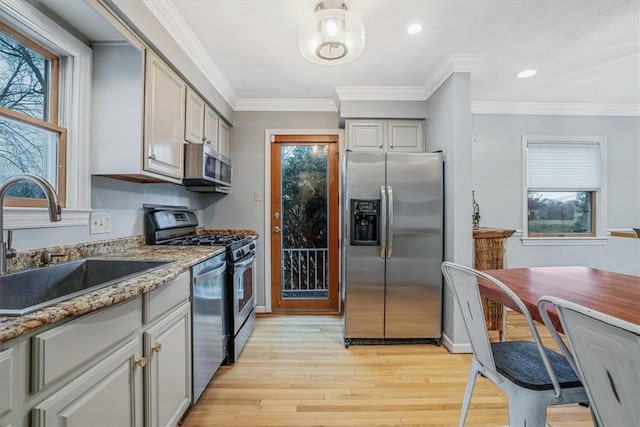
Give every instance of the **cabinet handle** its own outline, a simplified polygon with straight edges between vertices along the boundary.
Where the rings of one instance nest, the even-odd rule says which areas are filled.
[[[204,135],[201,139],[204,144],[206,142],[206,138]]]
[[[158,343],[153,346],[152,347],[152,351],[159,353],[162,349],[162,345]]]
[[[393,143],[392,145],[391,143],[390,148],[393,149],[394,147]]]
[[[152,154],[147,157],[151,160],[156,160],[157,158],[155,154]]]
[[[142,357],[142,358],[135,360],[135,364],[139,366],[144,368],[145,367],[147,363],[147,359],[146,357]]]
[[[206,143],[210,145],[211,144],[211,140],[207,140]]]
[[[383,144],[379,144],[379,148],[382,149],[383,148]]]

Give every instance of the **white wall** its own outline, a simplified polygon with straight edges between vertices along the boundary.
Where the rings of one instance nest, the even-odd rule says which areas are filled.
[[[453,261],[468,266],[472,264],[472,243],[471,164],[471,144],[470,75],[466,73],[454,73],[427,101],[427,147],[429,151],[443,150],[445,162],[445,260]],[[458,310],[453,297],[447,286],[443,288],[443,340],[446,347],[453,351],[466,351],[468,339],[461,315]]]
[[[251,229],[259,233],[257,252],[257,306],[265,306],[265,291],[270,292],[270,279],[265,280],[264,273],[265,252],[271,250],[265,247],[264,238],[266,232],[264,228],[265,220],[264,212],[266,204],[264,179],[265,175],[265,129],[334,129],[338,130],[338,113],[288,112],[236,112],[234,116],[235,124],[231,133],[230,156],[233,162],[234,183],[230,194],[218,197],[217,201],[204,206],[205,227],[219,229],[234,228]],[[254,201],[254,195],[256,191],[260,192],[262,201]]]
[[[92,207],[95,211],[111,213],[112,233],[90,235],[88,225],[80,227],[62,227],[39,229],[14,230],[13,248],[20,250],[91,241],[95,241],[112,239],[143,234],[143,214],[142,207],[143,203],[156,204],[185,205],[197,210],[200,222],[203,223],[202,208],[215,199],[213,195],[188,192],[184,187],[171,184],[142,184],[94,176],[92,180]]]
[[[607,136],[607,213],[608,229],[640,227],[640,117],[605,117],[473,114],[473,159],[472,168],[473,186],[480,209],[482,226],[522,230],[522,211],[523,189],[521,135],[526,134],[578,136]],[[640,275],[640,239],[610,238],[604,246],[522,246],[520,236],[515,235],[507,241],[507,262],[509,267],[552,265],[583,265],[636,275]]]

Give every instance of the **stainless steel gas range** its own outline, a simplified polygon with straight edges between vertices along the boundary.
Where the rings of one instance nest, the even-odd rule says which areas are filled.
[[[173,207],[145,205],[145,215],[144,224],[146,244],[153,245],[195,246],[225,246],[225,253],[204,262],[210,265],[198,264],[192,268],[192,310],[194,393],[194,403],[222,363],[234,363],[239,356],[254,328],[256,296],[255,243],[253,238],[241,235],[225,234],[197,234],[196,230],[198,223],[196,213],[184,207]]]

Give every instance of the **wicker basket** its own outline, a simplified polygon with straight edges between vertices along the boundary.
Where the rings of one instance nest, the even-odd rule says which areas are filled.
[[[513,230],[500,230],[483,228],[474,231],[474,267],[479,270],[499,269],[504,268],[504,259],[506,238],[513,234]],[[485,297],[481,297],[488,330],[502,330],[503,314],[503,306],[495,301]]]

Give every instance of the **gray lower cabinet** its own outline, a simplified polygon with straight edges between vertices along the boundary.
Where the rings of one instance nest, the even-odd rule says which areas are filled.
[[[190,307],[189,303],[185,302],[171,314],[157,322],[144,333],[145,354],[149,355],[145,371],[146,393],[146,413],[147,425],[154,426],[175,426],[191,404],[191,380]]]
[[[191,404],[191,343],[190,274],[186,271],[171,282],[148,293],[38,332],[0,345],[0,427],[11,426],[118,426],[176,426]]]
[[[121,427],[143,425],[142,400],[143,396],[142,381],[142,347],[140,337],[134,337],[114,351],[105,359],[35,407],[32,413],[32,426],[49,426],[84,427],[94,425]]]
[[[10,348],[0,352],[0,418],[8,414],[12,411],[14,405],[13,402],[15,390],[14,378],[15,350],[14,348]]]

